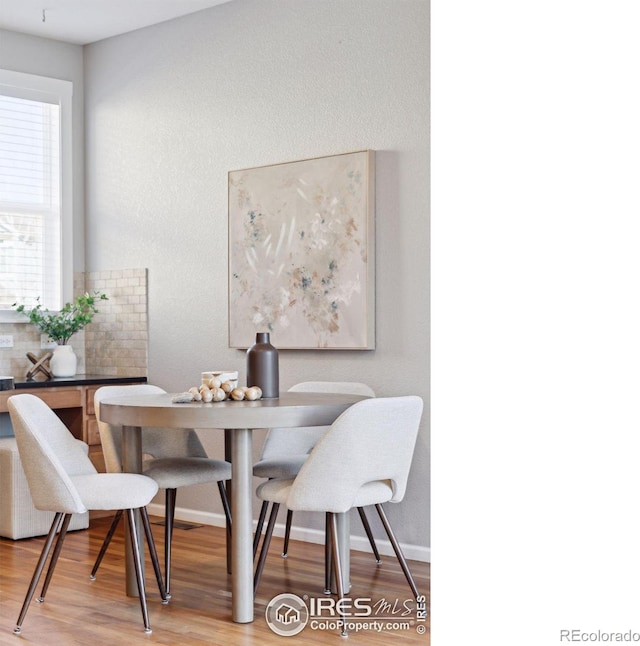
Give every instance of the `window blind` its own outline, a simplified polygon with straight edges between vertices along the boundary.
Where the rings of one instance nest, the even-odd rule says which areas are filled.
[[[9,309],[15,301],[31,305],[35,304],[37,297],[48,309],[59,309],[61,302],[60,256],[61,252],[60,167],[60,104],[3,94],[0,86],[0,309]]]

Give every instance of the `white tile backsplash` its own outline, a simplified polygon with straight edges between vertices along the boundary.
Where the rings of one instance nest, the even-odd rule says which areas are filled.
[[[102,290],[110,299],[98,303],[99,313],[95,315],[93,322],[82,331],[72,337],[71,343],[78,358],[78,374],[102,374],[110,376],[147,376],[147,341],[148,337],[147,316],[147,269],[127,269],[94,272],[78,273],[74,274],[74,294]],[[0,374],[12,375],[18,380],[23,380],[32,364],[26,356],[27,351],[39,356],[47,350],[40,349],[40,331],[28,323],[0,323],[0,334],[12,334],[14,339],[14,347],[0,349]]]

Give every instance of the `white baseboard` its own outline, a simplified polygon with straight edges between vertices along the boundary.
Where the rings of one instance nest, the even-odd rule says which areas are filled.
[[[220,527],[225,527],[225,515],[220,513],[203,512],[187,508],[181,508],[177,507],[175,513],[176,520]],[[291,539],[320,544],[324,544],[324,535],[323,531],[293,525],[291,531]],[[430,548],[411,544],[401,543],[401,549],[407,559],[423,562],[431,562],[430,555]],[[351,549],[359,551],[369,552],[371,549],[367,537],[351,536]],[[376,544],[381,555],[394,556],[394,551],[389,541],[376,538]],[[164,505],[159,503],[148,504],[148,510],[151,515],[164,516]],[[285,526],[281,523],[276,523],[274,530],[274,536],[283,537]],[[254,528],[257,521],[254,520]]]

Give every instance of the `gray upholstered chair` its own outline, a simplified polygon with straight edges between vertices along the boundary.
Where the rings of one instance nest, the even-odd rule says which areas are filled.
[[[223,481],[231,479],[231,464],[225,461],[209,458],[195,431],[191,429],[175,429],[143,428],[142,435],[143,473],[153,479],[161,489],[165,489],[165,584],[167,596],[170,597],[171,551],[177,488],[190,485],[216,483],[228,525],[231,524],[230,509]],[[98,389],[94,397],[94,405],[107,471],[113,473],[122,472],[121,432],[100,420],[100,403],[107,399],[118,397],[166,393],[161,387],[147,384],[128,386],[105,386]],[[122,514],[117,512],[91,572],[95,576]]]
[[[273,504],[277,508],[281,504],[294,511],[323,512],[327,514],[332,548],[332,558],[339,598],[344,596],[337,537],[335,514],[348,512],[353,507],[375,505],[381,520],[415,598],[419,596],[415,582],[382,507],[385,502],[400,502],[404,496],[423,407],[422,399],[415,396],[374,398],[358,402],[347,409],[332,425],[314,447],[295,478],[276,478],[261,484],[257,490],[258,497]],[[258,588],[272,532],[268,527],[256,570],[254,588]]]
[[[112,474],[98,473],[88,457],[86,448],[76,439],[44,401],[30,393],[9,397],[8,406],[20,456],[35,506],[38,510],[55,512],[54,518],[28,589],[14,632],[20,633],[23,622],[57,534],[58,535],[38,602],[43,602],[61,550],[72,515],[94,510],[126,510],[129,518],[130,534],[140,603],[146,632],[151,633],[142,570],[142,560],[134,527],[136,509],[140,511],[155,572],[162,599],[166,603],[166,595],[146,509],[159,488],[156,482],[147,476],[136,474]]]
[[[260,460],[253,466],[253,476],[267,478],[294,478],[317,442],[330,427],[304,427],[296,428],[294,433],[290,428],[281,429],[277,428],[270,429],[265,440]],[[367,384],[356,382],[309,381],[298,383],[290,388],[288,392],[317,392],[359,395],[369,397],[376,397],[374,392]],[[377,563],[382,561],[363,507],[358,507],[359,514]],[[268,502],[263,500],[254,537],[254,556],[257,551],[262,530],[268,509]],[[284,543],[282,557],[287,558],[293,511],[287,510]],[[328,576],[329,552],[329,542],[325,539],[325,545],[327,552],[325,560]],[[272,511],[268,522],[275,524],[276,516]]]

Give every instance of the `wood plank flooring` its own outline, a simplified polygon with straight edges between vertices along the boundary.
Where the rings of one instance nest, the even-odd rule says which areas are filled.
[[[324,548],[320,545],[291,541],[288,559],[281,559],[282,539],[274,537],[255,605],[255,621],[247,625],[231,622],[231,580],[226,571],[226,555],[223,529],[209,526],[175,530],[172,563],[172,597],[168,605],[161,605],[150,564],[147,558],[146,583],[152,634],[144,634],[139,601],[124,594],[124,534],[120,527],[94,581],[88,579],[91,567],[110,523],[109,518],[92,519],[88,530],[72,532],[67,537],[45,603],[31,602],[20,636],[12,633],[44,539],[0,540],[0,644],[16,646],[23,644],[55,646],[101,646],[150,644],[243,646],[287,643],[288,638],[274,634],[265,621],[265,608],[273,597],[284,592],[322,598]],[[304,646],[312,644],[369,644],[373,646],[389,646],[389,642],[426,645],[430,643],[430,620],[416,621],[415,602],[395,557],[383,556],[381,565],[376,565],[371,553],[352,551],[351,598],[366,597],[378,604],[378,616],[362,620],[388,622],[410,622],[408,628],[351,631],[346,641],[337,630],[306,627],[289,642]],[[420,592],[425,595],[428,615],[430,571],[429,563],[409,562]],[[153,524],[153,532],[162,562],[163,526]],[[396,613],[380,611],[380,607],[385,601],[393,606],[397,599]],[[402,605],[405,600],[411,609],[405,617]]]

